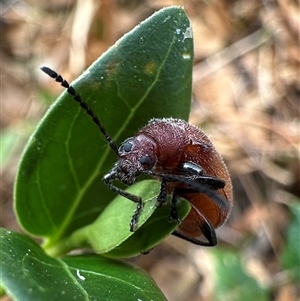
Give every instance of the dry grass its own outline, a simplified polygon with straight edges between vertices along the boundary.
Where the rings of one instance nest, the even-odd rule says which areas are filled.
[[[12,185],[22,147],[37,120],[41,117],[48,105],[39,100],[40,86],[54,93],[61,91],[60,87],[49,81],[45,82],[39,71],[39,66],[50,64],[67,78],[74,78],[120,37],[160,7],[171,5],[184,5],[193,25],[195,42],[195,60],[191,122],[202,126],[210,136],[228,164],[235,188],[235,206],[229,221],[219,232],[221,244],[235,250],[246,260],[244,268],[263,286],[270,288],[275,301],[298,300],[300,287],[284,276],[278,259],[285,244],[285,234],[290,221],[288,205],[300,195],[299,131],[300,101],[300,62],[299,45],[300,23],[299,3],[295,0],[213,1],[186,0],[140,1],[82,0],[46,1],[27,0],[2,3],[1,24],[1,125],[3,136],[8,133],[17,138],[12,144],[11,153],[2,163],[1,184],[1,226],[18,229],[12,213]],[[212,300],[213,289],[210,250],[196,247],[171,236],[147,256],[141,256],[136,261],[151,273],[170,301],[188,301]]]

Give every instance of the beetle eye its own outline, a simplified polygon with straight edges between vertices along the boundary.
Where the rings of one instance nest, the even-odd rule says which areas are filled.
[[[123,151],[127,152],[131,151],[132,147],[132,144],[128,142],[125,142],[125,143],[121,145],[120,149]]]
[[[139,159],[141,160],[139,160],[142,165],[146,165],[150,166],[151,164],[151,160],[149,156],[143,156]]]

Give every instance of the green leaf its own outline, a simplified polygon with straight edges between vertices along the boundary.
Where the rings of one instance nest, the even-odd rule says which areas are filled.
[[[129,226],[132,216],[136,209],[136,204],[123,197],[118,195],[105,209],[96,221],[82,229],[78,230],[79,234],[85,233],[88,242],[97,253],[105,253],[118,246],[134,233],[130,231]],[[142,214],[139,219],[138,226],[141,227],[153,213],[156,209],[157,205],[157,194],[158,196],[160,186],[158,182],[151,180],[153,181],[148,181],[143,185],[132,185],[128,191],[136,195],[143,195],[144,206]],[[143,251],[147,251],[144,249],[139,249],[137,250],[133,248],[133,252],[138,255]],[[75,231],[74,235],[76,235]]]
[[[142,227],[137,230],[134,234],[124,241],[124,242],[107,253],[103,254],[103,255],[114,258],[123,257],[130,257],[138,255],[141,253],[146,253],[152,249],[163,239],[170,235],[178,226],[176,221],[169,222],[170,210],[171,210],[170,203],[165,206],[154,211],[151,217],[145,223]],[[187,201],[183,200],[178,200],[177,207],[178,216],[182,221],[186,217],[190,210],[190,205]]]
[[[90,118],[65,91],[46,114],[28,143],[19,166],[15,188],[15,209],[19,222],[24,230],[35,236],[43,237],[49,247],[53,246],[76,230],[93,222],[103,211],[115,195],[102,183],[102,178],[111,168],[116,160],[116,156],[109,148],[106,141]],[[181,7],[168,7],[156,13],[123,37],[91,66],[72,84],[100,118],[110,134],[118,144],[126,138],[132,136],[152,118],[173,117],[187,120],[189,114],[191,94],[191,77],[193,58],[193,41],[191,37],[190,21]]]
[[[24,126],[24,124],[22,130],[16,128],[4,130],[2,130],[1,134],[0,153],[1,167],[2,173],[11,163],[11,161],[14,157],[19,156],[22,149],[23,148],[26,141],[25,139],[28,139],[29,134],[28,133],[30,126]]]
[[[135,232],[129,231],[129,226],[132,216],[136,209],[136,204],[119,195],[109,204],[98,218],[92,223],[76,231],[58,244],[46,249],[47,253],[53,255],[62,254],[80,246],[84,247],[89,246],[97,253],[106,253],[105,256],[114,257],[128,257],[135,256],[148,251],[158,244],[164,238],[171,234],[178,226],[176,221],[170,222],[169,219],[171,208],[170,202],[157,209],[157,198],[160,188],[160,183],[153,180],[144,181],[143,185],[135,184],[128,189],[128,192],[137,195],[143,195],[144,207],[138,222],[139,229]],[[177,210],[178,216],[182,221],[186,217],[190,210],[190,206],[188,202],[184,200],[178,200],[177,205]]]
[[[298,282],[300,282],[300,237],[299,233],[300,225],[300,209],[299,200],[290,206],[291,211],[293,215],[293,220],[288,230],[287,237],[287,241],[281,256],[280,260],[282,264],[285,269],[289,270],[293,278]]]
[[[101,301],[138,300],[150,301],[151,300],[166,301],[166,299],[153,281],[147,274],[136,267],[114,260],[95,255],[66,256],[60,259],[52,258],[46,255],[40,247],[30,238],[15,232],[0,229],[1,248],[0,251],[1,264],[0,277],[2,285],[6,291],[15,301],[40,300],[46,301],[55,300],[97,300]]]
[[[265,301],[269,300],[269,295],[268,291],[257,283],[256,280],[244,271],[242,261],[239,255],[230,251],[219,249],[212,249],[211,252],[215,259],[214,276],[215,274],[215,296],[214,300],[227,301],[254,300]]]

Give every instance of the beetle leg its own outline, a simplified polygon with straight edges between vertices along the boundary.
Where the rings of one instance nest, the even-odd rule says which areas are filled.
[[[213,200],[215,204],[216,204],[223,209],[227,211],[231,209],[230,208],[229,203],[225,200],[217,193],[209,186],[202,183],[198,183],[200,182],[195,179],[193,180],[185,175],[175,175],[166,173],[162,173],[148,170],[148,171],[141,172],[140,174],[145,174],[149,176],[158,177],[162,179],[164,179],[168,182],[172,182],[174,183],[179,182],[185,184],[185,185],[189,190],[186,191],[194,192],[203,193],[205,194]],[[223,181],[219,179],[219,180],[223,182]]]
[[[185,240],[196,245],[210,247],[216,246],[218,242],[216,236],[211,236],[210,240],[207,242],[202,241],[192,237],[184,234],[176,230],[171,234],[173,235],[180,238]]]
[[[184,162],[181,166],[181,170],[188,176],[190,176],[192,180],[196,180],[200,183],[209,187],[214,190],[216,190],[224,188],[226,183],[221,179],[211,176],[205,175],[202,167],[193,162]]]
[[[138,203],[135,211],[130,222],[130,231],[133,232],[137,229],[138,223],[139,218],[142,212],[143,206],[142,200],[140,197],[141,202]]]
[[[114,180],[118,180],[116,176],[116,172],[114,170],[104,176],[103,179],[104,183],[113,191],[118,194],[138,204],[130,222],[130,231],[134,232],[136,230],[139,218],[143,208],[143,203],[142,198],[136,195],[129,193],[118,187],[112,184],[113,179]]]
[[[204,175],[204,171],[202,167],[197,164],[193,162],[187,161],[189,162],[184,162],[181,166],[181,168],[186,174],[195,175],[199,176]]]
[[[201,230],[204,236],[207,240],[207,242],[195,238],[184,234],[176,230],[172,233],[174,235],[190,242],[197,245],[206,246],[213,246],[217,245],[217,238],[215,230],[213,226],[209,220],[191,203],[190,203],[192,207],[192,210],[195,210],[199,216],[200,216],[202,221],[199,225],[199,227]]]
[[[163,177],[161,180],[161,185],[160,192],[157,198],[157,201],[158,205],[157,205],[159,208],[167,202],[167,182]]]
[[[179,225],[181,222],[181,221],[178,215],[177,208],[177,197],[173,192],[171,204],[171,209],[169,219],[171,221],[176,221]]]
[[[209,243],[208,242],[207,246],[214,246],[218,244],[216,233],[214,228],[208,220],[206,220],[204,224],[200,225],[199,226],[203,233],[203,234],[208,241]]]

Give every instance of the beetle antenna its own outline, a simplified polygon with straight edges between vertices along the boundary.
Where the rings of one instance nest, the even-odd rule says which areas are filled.
[[[92,119],[94,122],[98,127],[105,138],[108,142],[111,149],[118,155],[118,148],[115,142],[108,133],[100,120],[97,116],[84,100],[81,97],[71,85],[60,75],[51,69],[47,67],[41,67],[40,69],[57,82],[61,84],[64,88],[66,88],[68,93],[72,96],[74,100],[78,102],[79,104],[86,112]]]

